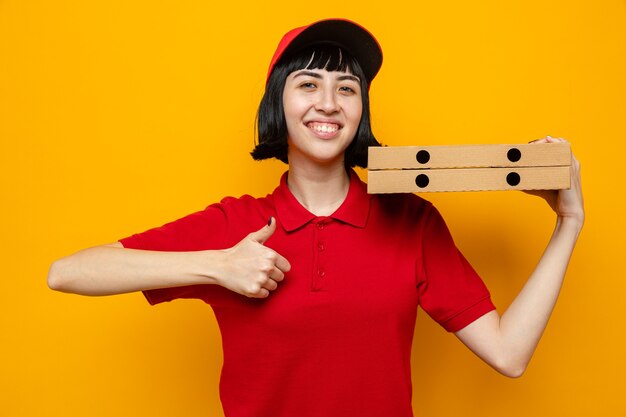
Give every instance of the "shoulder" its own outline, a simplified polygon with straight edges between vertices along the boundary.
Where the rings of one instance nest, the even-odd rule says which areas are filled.
[[[264,197],[255,197],[247,194],[236,197],[229,196],[224,198],[218,203],[213,204],[205,208],[204,215],[207,219],[215,219],[218,215],[224,231],[225,243],[228,245],[234,244],[249,233],[257,230],[267,223],[269,218],[276,215],[274,200],[271,194]]]
[[[419,217],[427,214],[430,211],[435,209],[431,202],[417,195],[408,193],[398,193],[396,194],[376,194],[372,196],[372,203],[373,207],[388,215],[399,216],[408,216],[412,218]]]
[[[369,217],[371,224],[381,227],[389,233],[393,234],[399,238],[402,236],[408,236],[413,240],[415,236],[419,236],[432,217],[431,213],[434,209],[433,205],[428,200],[413,194],[373,194],[371,200]]]
[[[224,213],[227,217],[234,216],[245,216],[257,211],[264,212],[272,211],[274,207],[274,200],[271,194],[264,197],[254,197],[248,194],[237,197],[225,197],[218,203],[209,206],[204,210],[219,210]]]

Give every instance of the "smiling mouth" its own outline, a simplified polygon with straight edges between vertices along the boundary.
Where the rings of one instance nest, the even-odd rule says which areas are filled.
[[[309,122],[311,123],[307,123],[307,127],[308,127],[312,130],[319,133],[332,133],[336,132],[340,129],[340,125],[333,123]]]

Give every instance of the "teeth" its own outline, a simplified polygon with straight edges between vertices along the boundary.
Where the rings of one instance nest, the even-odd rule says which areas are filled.
[[[338,130],[338,126],[333,124],[327,124],[313,123],[309,126],[314,130],[323,133],[330,133],[335,132]]]

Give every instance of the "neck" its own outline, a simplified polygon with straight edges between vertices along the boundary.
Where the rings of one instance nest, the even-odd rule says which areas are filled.
[[[342,163],[341,165],[336,165],[332,167],[302,167],[298,165],[290,165],[288,177],[288,187],[297,200],[308,210],[316,216],[327,216],[332,214],[341,206],[347,195],[350,182],[349,176]]]

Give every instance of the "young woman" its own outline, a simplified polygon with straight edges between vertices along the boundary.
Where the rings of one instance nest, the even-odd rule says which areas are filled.
[[[357,23],[333,18],[292,30],[283,37],[270,65],[265,93],[258,112],[259,143],[252,153],[254,159],[277,158],[290,165],[274,192],[263,198],[229,198],[169,224],[105,245],[87,249],[53,263],[48,280],[51,289],[88,295],[106,295],[142,290],[151,304],[182,298],[199,298],[212,306],[222,333],[224,357],[220,394],[226,416],[411,416],[410,352],[418,305],[490,365],[507,376],[519,377],[527,366],[555,304],[568,263],[584,219],[578,162],[573,160],[572,187],[568,190],[541,193],[558,216],[553,237],[526,285],[501,317],[495,310],[486,287],[455,246],[441,216],[430,203],[412,194],[370,195],[351,167],[367,165],[367,147],[379,145],[370,129],[368,89],[382,62],[382,52],[374,37]],[[559,142],[564,140],[547,137],[538,142]]]

